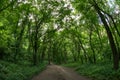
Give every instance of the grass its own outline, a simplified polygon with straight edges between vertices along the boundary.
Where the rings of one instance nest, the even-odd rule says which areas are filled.
[[[0,61],[0,80],[30,80],[32,77],[33,76],[38,73],[45,69],[46,65],[46,63],[43,63],[37,66],[31,66],[27,64],[26,63],[22,65],[20,64],[16,64],[4,61]]]
[[[84,76],[90,77],[92,80],[120,80],[120,68],[118,71],[114,71],[112,68],[112,64],[111,63],[107,63],[103,62],[105,63],[90,64],[86,64],[74,63],[66,64],[63,66],[72,67],[70,68],[75,68],[76,71],[80,74]]]

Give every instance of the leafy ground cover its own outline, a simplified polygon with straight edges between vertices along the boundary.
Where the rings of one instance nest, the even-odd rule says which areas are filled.
[[[81,64],[80,66],[80,63],[74,63],[66,64],[63,66],[72,67],[70,68],[75,68],[76,71],[80,74],[84,76],[86,76],[92,78],[94,80],[120,80],[120,69],[116,71],[112,69],[112,67],[111,63],[107,63],[103,62],[105,63],[91,64]]]
[[[46,63],[43,63],[39,65],[35,66],[33,66],[28,63],[27,62],[21,65],[22,64],[16,64],[4,61],[0,61],[0,79],[3,80],[30,80],[28,79],[32,78],[32,76],[45,69],[46,65]]]

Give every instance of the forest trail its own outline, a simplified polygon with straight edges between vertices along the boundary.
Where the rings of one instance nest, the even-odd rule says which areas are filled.
[[[82,76],[81,76],[78,74],[72,69],[60,66],[56,65],[50,65],[48,66],[47,66],[46,70],[45,70],[39,74],[35,76],[34,76],[32,80],[91,80],[86,78]]]

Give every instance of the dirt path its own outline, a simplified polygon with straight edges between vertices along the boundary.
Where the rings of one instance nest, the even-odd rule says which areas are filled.
[[[84,77],[77,74],[74,70],[67,68],[55,65],[49,65],[46,69],[46,70],[36,76],[34,76],[32,80],[91,80]]]

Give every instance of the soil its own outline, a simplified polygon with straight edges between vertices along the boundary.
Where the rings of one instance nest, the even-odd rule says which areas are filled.
[[[60,66],[56,65],[51,65],[47,66],[46,70],[45,70],[39,74],[33,77],[32,80],[91,80],[85,77],[81,76],[74,71],[73,69]]]

